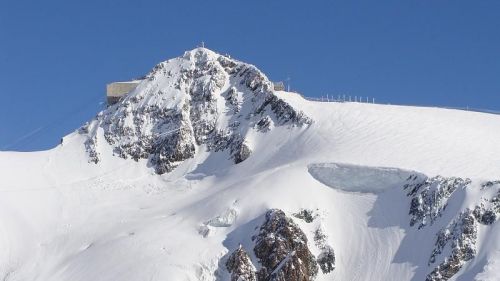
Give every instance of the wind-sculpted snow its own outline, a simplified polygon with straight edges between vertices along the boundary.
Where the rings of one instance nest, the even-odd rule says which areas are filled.
[[[410,227],[416,226],[415,231],[425,231],[426,226],[436,224],[445,226],[437,232],[433,250],[429,253],[428,266],[430,270],[426,277],[426,281],[444,281],[448,280],[457,274],[463,266],[470,262],[476,257],[478,250],[478,235],[480,225],[488,227],[495,223],[500,215],[500,181],[489,181],[482,184],[478,184],[467,178],[437,176],[430,178],[421,173],[391,168],[370,167],[342,164],[327,163],[320,164],[309,164],[308,169],[310,174],[321,183],[340,190],[352,192],[372,193],[376,194],[382,191],[405,192],[409,200],[408,204],[409,223]],[[443,217],[450,202],[455,203],[455,210],[458,197],[457,192],[463,194],[467,189],[482,195],[472,200],[466,207],[457,213],[448,213],[448,219]],[[329,251],[330,247],[325,245],[324,250],[318,258],[318,263],[323,271],[334,268],[335,255]],[[306,211],[302,211],[294,215],[302,219],[313,220],[313,216]],[[319,228],[315,233],[314,238],[315,242],[322,241],[325,236]],[[326,258],[331,258],[332,264],[324,262]],[[447,221],[451,214],[451,222]]]
[[[402,186],[410,180],[425,177],[418,173],[395,168],[375,167],[371,167],[334,163],[319,163],[317,164],[310,164],[308,167],[309,173],[318,181],[330,187],[349,192],[376,193],[389,189]]]
[[[0,281],[51,280],[93,281],[182,280],[210,281],[283,279],[288,280],[376,280],[399,281],[415,280],[497,281],[500,270],[500,173],[500,116],[446,109],[359,103],[324,103],[305,100],[300,94],[273,90],[268,79],[254,67],[203,49],[198,49],[157,65],[134,91],[76,132],[64,137],[60,145],[48,151],[24,153],[0,152]]]
[[[203,237],[207,237],[214,233],[216,228],[221,228],[230,227],[235,221],[237,217],[237,212],[234,208],[230,208],[226,210],[221,214],[211,219],[210,219],[202,224],[199,228],[199,232]]]
[[[210,151],[229,151],[229,157],[237,164],[251,156],[252,149],[246,138],[251,131],[266,132],[276,126],[288,125],[292,127],[312,124],[312,120],[285,102],[274,93],[272,83],[255,67],[214,53],[206,49],[200,48],[187,52],[184,56],[160,63],[150,72],[136,89],[121,101],[102,112],[91,122],[79,131],[89,137],[85,144],[91,162],[97,163],[101,154],[97,139],[102,134],[107,143],[113,147],[114,154],[122,158],[147,159],[158,174],[170,172],[182,161],[193,157],[198,150],[203,149]]]

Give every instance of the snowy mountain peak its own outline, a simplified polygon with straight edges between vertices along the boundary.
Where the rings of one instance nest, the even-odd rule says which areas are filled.
[[[197,47],[184,53],[183,58],[194,61],[200,61],[217,60],[217,58],[221,56],[220,54],[216,53],[216,52],[204,47]]]
[[[97,280],[194,280],[215,281],[238,280],[304,280],[422,280],[437,281],[480,280],[497,281],[500,270],[500,145],[500,118],[496,115],[456,110],[348,102],[312,102],[295,93],[276,91],[268,78],[254,66],[202,48],[198,48],[155,66],[132,92],[97,115],[95,119],[63,139],[62,144],[51,150],[31,153],[0,152],[0,280]]]
[[[79,132],[88,136],[85,146],[92,162],[97,163],[102,155],[98,144],[112,145],[114,154],[123,158],[148,159],[149,163],[160,174],[170,171],[185,159],[192,158],[199,150],[212,151],[227,151],[234,163],[242,162],[251,155],[251,140],[256,134],[267,132],[276,126],[301,127],[312,123],[311,119],[281,99],[273,89],[272,82],[256,67],[218,54],[205,48],[197,48],[186,52],[183,56],[159,63],[146,75],[146,79],[133,91],[119,102],[98,114],[95,120],[85,125]],[[101,137],[107,142],[100,142]]]

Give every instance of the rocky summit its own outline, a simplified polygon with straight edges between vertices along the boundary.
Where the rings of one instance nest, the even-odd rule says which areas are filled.
[[[113,154],[123,158],[146,159],[159,175],[173,170],[181,161],[193,157],[198,150],[217,151],[227,151],[228,156],[237,164],[247,159],[252,153],[251,143],[248,138],[253,134],[270,130],[276,126],[307,126],[313,122],[303,112],[289,105],[274,93],[272,82],[254,66],[234,60],[226,56],[219,55],[205,48],[198,48],[187,52],[181,57],[163,62],[155,66],[138,87],[117,104],[100,113],[95,119],[81,128],[80,132],[87,136],[86,146],[91,162],[98,163],[101,153],[97,144],[97,138],[104,138],[113,148]]]
[[[203,48],[197,48],[154,66],[151,71],[132,83],[114,83],[110,105],[85,124],[63,138],[60,144],[48,151],[22,152],[0,151],[0,280],[108,281],[113,280],[273,281],[380,280],[395,281],[426,280],[431,281],[500,280],[500,145],[500,115],[449,109],[339,101],[323,102],[305,97],[319,94],[284,91],[283,83],[274,83],[255,66]],[[318,77],[331,77],[329,73],[318,73]]]

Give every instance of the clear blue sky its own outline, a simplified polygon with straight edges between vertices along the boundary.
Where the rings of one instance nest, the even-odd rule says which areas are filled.
[[[317,96],[328,93],[375,97],[381,103],[450,106],[465,106],[500,110],[500,0],[464,1],[457,0],[371,1],[344,0],[306,1],[105,1],[44,1],[0,0],[0,150],[40,150],[55,146],[61,137],[77,128],[101,109],[107,82],[132,78],[145,74],[158,62],[181,55],[185,50],[192,49],[203,40],[209,48],[256,65],[274,80],[282,80],[290,75],[292,88],[306,95]]]

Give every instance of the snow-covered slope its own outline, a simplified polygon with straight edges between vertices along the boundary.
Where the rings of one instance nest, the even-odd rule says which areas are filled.
[[[294,280],[300,278],[325,280],[499,280],[500,262],[500,168],[500,116],[455,110],[355,103],[324,103],[307,101],[295,93],[273,91],[271,82],[257,68],[199,47],[156,66],[136,90],[64,139],[62,144],[51,150],[33,153],[0,152],[0,279],[5,280],[220,280],[252,279]]]

